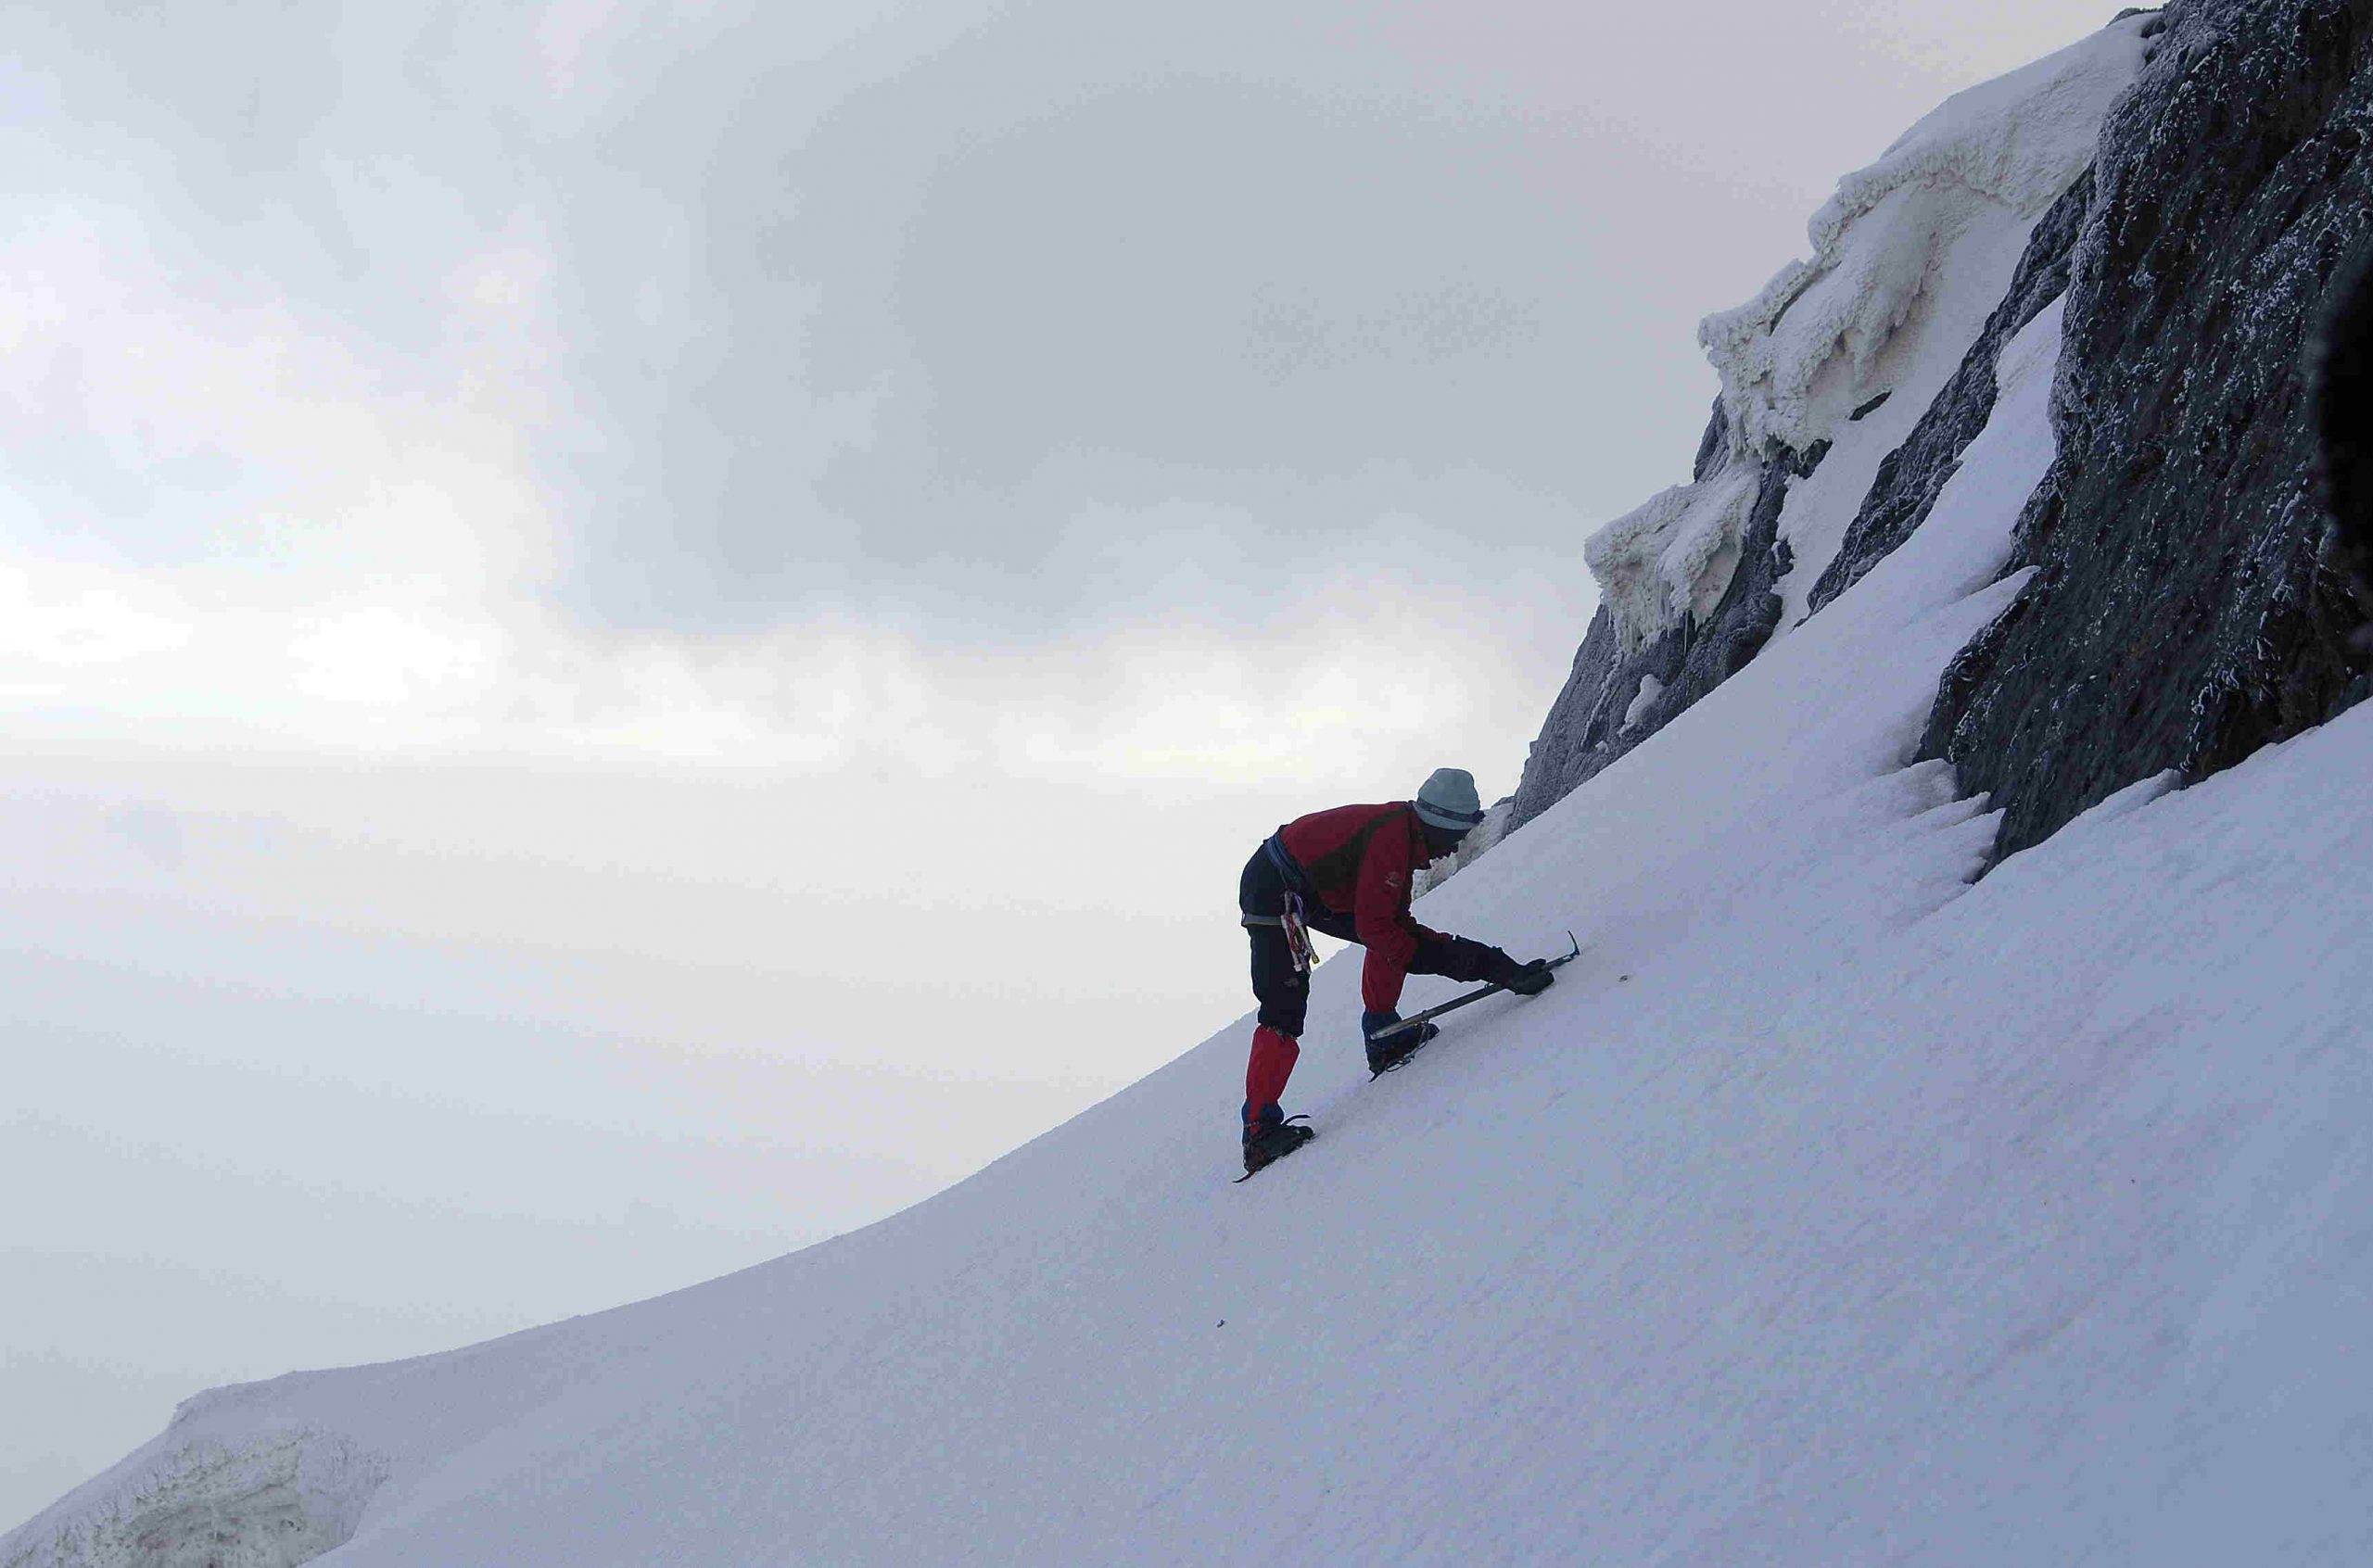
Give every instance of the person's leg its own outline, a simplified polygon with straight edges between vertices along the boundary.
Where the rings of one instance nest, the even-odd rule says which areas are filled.
[[[1263,849],[1254,851],[1240,878],[1239,907],[1250,943],[1251,983],[1260,1009],[1249,1059],[1241,1118],[1248,1131],[1282,1120],[1280,1098],[1299,1056],[1299,1042],[1306,1016],[1309,977],[1295,965],[1282,921],[1287,892],[1280,873]]]
[[[1281,925],[1259,925],[1247,928],[1251,948],[1251,979],[1260,1007],[1248,1064],[1242,1119],[1248,1129],[1283,1120],[1280,1099],[1299,1056],[1299,1037],[1305,1024],[1309,977],[1297,968]]]

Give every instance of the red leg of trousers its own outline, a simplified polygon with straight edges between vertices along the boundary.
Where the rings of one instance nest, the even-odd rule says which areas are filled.
[[[1277,1030],[1265,1025],[1256,1028],[1250,1055],[1246,1082],[1247,1118],[1257,1118],[1263,1108],[1279,1101],[1300,1055],[1298,1042]]]

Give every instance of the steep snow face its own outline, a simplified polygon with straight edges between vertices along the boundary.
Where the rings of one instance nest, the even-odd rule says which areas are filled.
[[[2012,598],[2011,524],[2054,455],[2046,401],[2062,312],[2046,310],[2004,351],[1994,413],[1920,530],[1797,632],[1425,901],[1428,923],[1535,952],[1574,927],[1586,953],[1543,997],[1472,1007],[1408,1070],[1370,1084],[1356,1046],[1359,955],[1322,966],[1289,1109],[1313,1115],[1319,1140],[1245,1186],[1228,1183],[1249,1018],[953,1191],[874,1228],[679,1295],[419,1361],[291,1377],[193,1403],[154,1446],[3,1541],[0,1564],[103,1562],[75,1544],[190,1451],[241,1452],[291,1432],[369,1455],[385,1474],[335,1561],[344,1568],[467,1564],[1198,1564],[1280,1549],[1313,1562],[1404,1563],[2331,1563],[2373,1560],[2362,1414],[2373,1392],[2354,1345],[2373,1284],[2373,1075],[2360,1043],[2373,993],[2363,889],[2373,857],[2373,712],[2358,712],[2186,792],[2142,785],[1972,887],[1993,825],[1940,765],[1910,762],[1940,670]]]
[[[1727,588],[1764,459],[1781,449],[1819,463],[1791,492],[1778,531],[1793,550],[1795,572],[1783,585],[1782,630],[1796,623],[1880,467],[1946,384],[2005,290],[2037,221],[2089,164],[2102,122],[2141,66],[2147,18],[2130,18],[2061,53],[1953,97],[1900,138],[1877,163],[1846,177],[1808,226],[1813,257],[1788,264],[1751,302],[1703,322],[1699,337],[1722,380],[1723,455],[1692,484],[1669,489],[1597,532],[1584,549],[1627,654],[1712,608]]]

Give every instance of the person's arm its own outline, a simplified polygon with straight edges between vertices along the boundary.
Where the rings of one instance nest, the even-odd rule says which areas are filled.
[[[1411,874],[1409,835],[1395,823],[1381,826],[1369,838],[1356,883],[1353,913],[1358,940],[1365,950],[1362,989],[1364,1007],[1371,1015],[1395,1012],[1410,963],[1418,951],[1419,937],[1408,913]]]

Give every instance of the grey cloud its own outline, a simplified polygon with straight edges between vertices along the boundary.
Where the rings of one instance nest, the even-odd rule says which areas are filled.
[[[452,50],[455,10],[417,14],[402,7],[96,6],[51,8],[12,41],[52,115],[18,119],[8,139],[37,173],[19,189],[108,195],[136,203],[218,261],[251,273],[261,295],[289,294],[367,310],[374,330],[399,347],[419,347],[435,334],[434,306],[419,286],[420,270],[505,210],[521,184],[517,130],[490,108],[515,95],[454,91],[425,67]]]
[[[1127,510],[1182,500],[1238,511],[1260,536],[1374,550],[1376,514],[1476,472],[1560,499],[1588,491],[1596,462],[1576,426],[1593,398],[1582,385],[1608,325],[1570,286],[1575,259],[1594,243],[1590,213],[1546,201],[1522,177],[1561,126],[1443,112],[1408,95],[1374,97],[1100,59],[1098,78],[1037,50],[1060,6],[1039,6],[1033,24],[984,31],[816,114],[818,93],[790,80],[749,85],[754,100],[686,167],[677,100],[723,90],[697,74],[639,107],[629,144],[647,193],[679,193],[692,202],[646,231],[683,236],[707,311],[671,346],[655,334],[589,336],[583,374],[650,439],[587,453],[603,480],[584,497],[599,519],[582,581],[590,602],[616,619],[767,611],[804,597],[884,594],[910,603],[991,605],[1005,615],[1078,614],[1118,585],[1076,571],[1083,513],[1125,529]],[[597,243],[579,229],[573,253],[589,315],[614,322],[674,263],[671,244]],[[1458,508],[1479,542],[1538,539],[1569,520],[1550,505],[1508,514],[1479,487]],[[863,410],[863,430],[818,437],[835,398]],[[1693,418],[1705,389],[1671,389]]]

